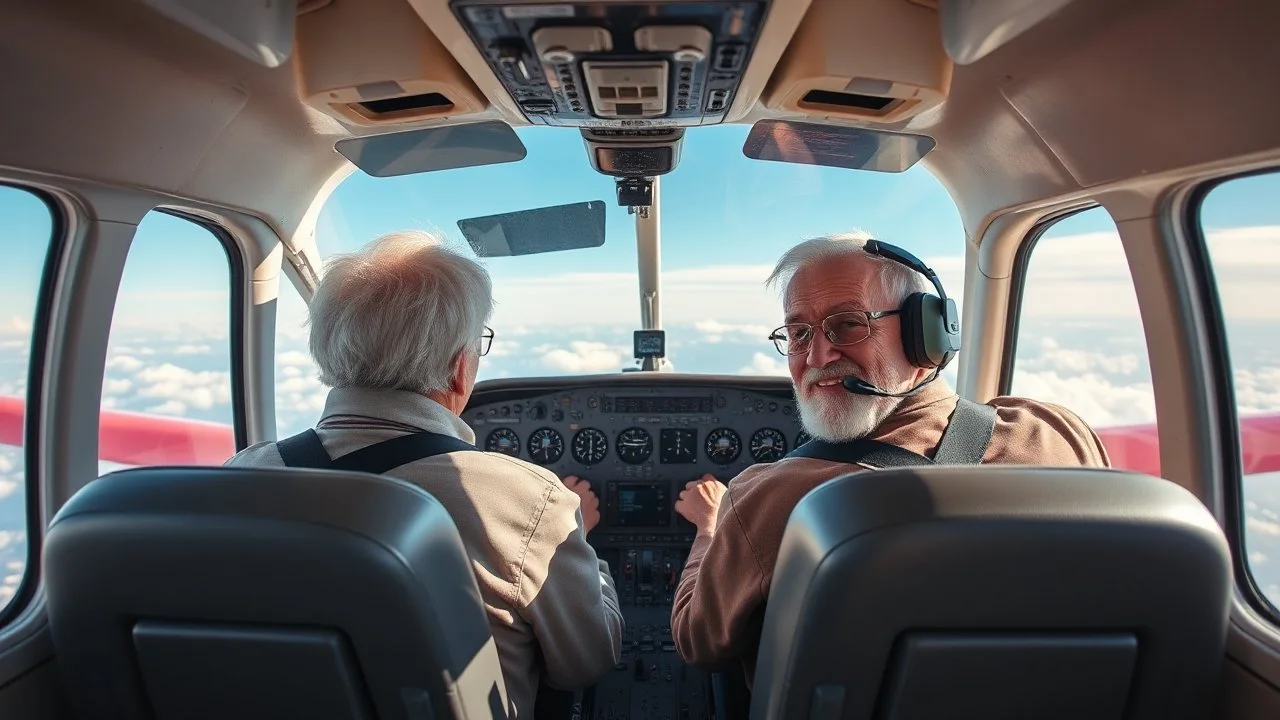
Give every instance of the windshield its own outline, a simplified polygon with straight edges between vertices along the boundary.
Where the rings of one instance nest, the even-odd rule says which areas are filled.
[[[803,238],[860,228],[907,248],[934,266],[957,301],[961,293],[963,232],[955,206],[939,182],[920,165],[898,175],[751,160],[741,152],[749,126],[720,126],[688,130],[677,169],[661,178],[661,323],[667,335],[667,358],[671,369],[682,372],[732,374],[786,374],[786,363],[765,336],[783,321],[780,299],[762,283],[781,253]],[[479,379],[621,371],[639,366],[633,355],[632,332],[641,328],[634,215],[616,204],[614,180],[590,169],[580,131],[566,128],[522,128],[516,131],[529,152],[521,162],[388,178],[374,178],[357,171],[338,187],[321,211],[316,240],[322,256],[354,250],[380,234],[405,228],[433,231],[474,257],[456,224],[461,219],[584,201],[604,201],[606,242],[600,247],[533,255],[481,259],[493,277],[496,307],[490,325],[497,335],[492,350],[481,363]]]

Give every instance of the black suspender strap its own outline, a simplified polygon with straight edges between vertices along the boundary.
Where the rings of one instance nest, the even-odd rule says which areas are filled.
[[[313,428],[303,432],[277,442],[276,447],[286,465],[291,467],[328,468],[332,462]]]
[[[994,408],[960,398],[932,460],[926,457],[893,445],[867,439],[835,443],[812,439],[789,453],[787,457],[805,457],[852,464],[860,464],[875,468],[887,468],[928,465],[980,464],[994,431],[996,413]]]
[[[993,435],[996,419],[996,409],[988,405],[975,403],[960,397],[958,403],[943,434],[933,459],[934,464],[949,465],[980,464]]]
[[[286,466],[355,471],[382,474],[405,464],[437,455],[462,451],[479,451],[476,447],[457,438],[441,434],[424,431],[395,437],[360,449],[335,459],[330,459],[313,428],[280,441],[276,445]]]
[[[814,438],[789,453],[787,457],[804,457],[853,464],[862,464],[876,468],[892,468],[934,464],[928,458],[902,448],[877,441],[864,439],[855,441],[833,443]]]

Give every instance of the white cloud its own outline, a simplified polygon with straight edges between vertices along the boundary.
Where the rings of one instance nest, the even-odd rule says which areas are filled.
[[[15,493],[19,487],[19,483],[15,481],[4,480],[0,480],[0,501]]]
[[[135,357],[128,355],[114,355],[107,360],[106,365],[107,369],[115,369],[131,373],[141,370],[146,365],[143,361]]]
[[[775,375],[790,376],[786,360],[780,356],[774,357],[757,351],[753,356],[750,364],[742,367],[738,370],[738,374],[755,375]]]
[[[230,403],[230,373],[217,371],[194,371],[168,363],[157,366],[147,367],[134,376],[141,388],[137,394],[138,397],[167,399],[179,401],[184,407],[188,405],[205,411],[217,405],[226,405]],[[166,407],[169,414],[183,414],[167,403],[158,407]]]
[[[174,354],[181,355],[196,355],[209,354],[212,348],[208,345],[201,345],[187,344],[179,346],[173,350]]]
[[[7,321],[0,322],[0,334],[30,335],[32,328],[30,322],[22,317],[15,315],[11,315]]]
[[[513,340],[503,340],[495,337],[491,345],[487,358],[496,358],[514,355],[521,348],[521,343]]]
[[[146,408],[144,412],[165,415],[181,416],[185,415],[187,411],[187,406],[183,402],[175,400],[169,400],[164,403]]]
[[[313,361],[309,354],[295,350],[290,350],[283,352],[278,352],[276,358],[276,364],[279,366],[293,366],[304,367],[313,365]]]
[[[1269,521],[1250,516],[1246,518],[1246,529],[1253,533],[1275,537],[1280,537],[1280,522]]]
[[[737,335],[744,339],[755,341],[763,341],[773,329],[765,324],[726,323],[713,319],[694,322],[694,329],[704,334],[701,339],[703,342],[715,344],[723,341],[725,335]]]
[[[631,355],[631,349],[608,345],[604,343],[588,341],[571,341],[568,349],[546,345],[539,346],[533,351],[540,355],[541,362],[544,366],[557,370],[574,373],[587,372],[616,371],[627,365]]]
[[[122,395],[130,390],[133,386],[133,382],[127,379],[105,379],[103,385],[103,392],[107,395]]]

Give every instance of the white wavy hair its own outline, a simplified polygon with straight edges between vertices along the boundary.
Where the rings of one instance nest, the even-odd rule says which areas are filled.
[[[463,351],[478,353],[481,334],[493,308],[492,287],[488,272],[477,262],[446,247],[439,238],[421,231],[404,231],[381,236],[356,252],[334,256],[328,263],[309,307],[309,351],[319,367],[321,383],[334,387],[404,390],[420,393],[448,390],[456,357]]]
[[[926,277],[895,261],[867,253],[865,249],[866,242],[875,238],[865,231],[857,230],[849,232],[829,235],[804,240],[784,253],[767,279],[765,287],[781,287],[781,294],[785,299],[791,281],[798,271],[812,264],[850,255],[857,255],[866,261],[876,265],[882,270],[878,274],[885,297],[896,307],[914,292],[937,292],[932,284]]]

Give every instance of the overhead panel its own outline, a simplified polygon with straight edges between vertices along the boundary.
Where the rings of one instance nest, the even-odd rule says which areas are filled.
[[[454,0],[450,7],[499,80],[532,124],[587,127],[675,127],[722,123],[757,42],[770,0],[659,0],[652,2],[583,2],[533,4],[508,0]]]

